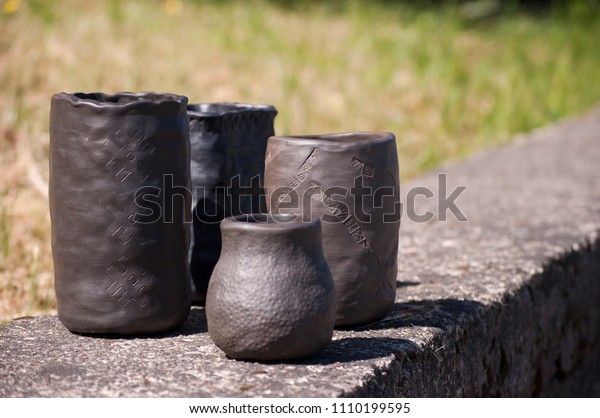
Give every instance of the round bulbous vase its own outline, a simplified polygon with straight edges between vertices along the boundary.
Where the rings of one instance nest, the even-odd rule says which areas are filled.
[[[194,295],[194,303],[204,304],[208,284],[214,267],[218,261],[221,248],[221,234],[219,226],[220,221],[226,217],[253,213],[266,212],[262,177],[264,173],[264,157],[268,138],[274,134],[274,119],[278,112],[273,106],[223,102],[219,103],[191,104],[187,106],[190,129],[191,155],[191,174],[193,190],[193,233],[190,254],[190,266],[195,290]]]
[[[221,256],[213,272],[208,288],[206,307],[209,334],[216,345],[229,356],[236,359],[263,361],[277,361],[309,357],[322,349],[331,341],[335,319],[335,297],[334,284],[322,250],[320,221],[316,219],[308,222],[300,222],[289,216],[258,214],[226,218],[221,224],[223,243]]]
[[[354,132],[352,133],[307,136],[274,136],[269,139],[266,156],[265,186],[267,191],[267,205],[270,213],[294,214],[302,218],[320,217],[322,222],[324,254],[332,273],[336,288],[337,302],[336,327],[356,326],[381,319],[392,309],[396,293],[397,260],[400,218],[399,173],[395,137],[390,133]]]
[[[190,236],[191,202],[189,166],[190,150],[186,108],[187,98],[171,94],[151,93],[120,93],[113,95],[98,93],[60,93],[52,96],[50,118],[50,170],[49,199],[52,228],[52,246],[59,319],[70,331],[81,333],[112,334],[147,334],[165,332],[178,327],[188,316],[191,304],[190,277],[187,259]]]

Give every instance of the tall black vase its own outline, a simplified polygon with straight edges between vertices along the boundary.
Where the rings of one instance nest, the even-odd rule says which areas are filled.
[[[193,192],[193,235],[190,256],[190,267],[196,291],[194,302],[204,304],[209,281],[213,270],[218,260],[221,249],[221,240],[220,221],[226,217],[267,211],[261,179],[264,174],[264,157],[268,138],[274,134],[273,122],[277,112],[274,106],[231,103],[188,104],[191,150],[191,173]]]
[[[190,306],[190,276],[187,259],[190,236],[189,226],[191,205],[189,168],[190,150],[186,110],[187,98],[170,94],[148,93],[121,93],[114,95],[99,93],[59,93],[52,97],[50,119],[50,210],[52,225],[52,244],[59,318],[70,331],[85,333],[145,334],[167,331],[180,325],[188,317]]]
[[[336,327],[359,325],[380,319],[392,310],[396,292],[397,260],[400,219],[399,174],[395,137],[390,133],[353,132],[340,134],[305,136],[271,137],[268,142],[265,179],[269,211],[273,213],[293,213],[307,221],[315,217],[321,217],[324,255],[331,270],[336,289],[337,311]]]

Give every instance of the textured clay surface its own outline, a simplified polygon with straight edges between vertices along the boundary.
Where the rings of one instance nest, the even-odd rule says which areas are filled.
[[[324,253],[335,283],[337,304],[336,327],[363,325],[380,319],[392,310],[396,294],[397,263],[400,217],[399,172],[395,137],[390,133],[353,132],[349,133],[309,136],[277,136],[269,138],[265,166],[265,188],[267,192],[267,205],[270,213],[292,213],[304,219],[318,217],[322,219]]]
[[[448,175],[447,197],[455,186],[468,186],[455,202],[469,222],[457,222],[450,213],[446,222],[413,223],[405,215],[401,229],[397,299],[392,313],[384,320],[358,329],[335,332],[332,343],[319,355],[306,361],[266,364],[230,360],[209,341],[203,309],[193,309],[190,318],[178,332],[155,338],[109,339],[86,337],[69,333],[54,316],[19,319],[0,327],[0,396],[22,397],[27,396],[310,396],[600,396],[600,308],[600,163],[600,109],[582,117],[545,128],[517,139],[512,145],[482,153],[454,166],[438,169]],[[438,175],[432,173],[402,186],[406,194],[413,187],[426,186],[438,192]],[[418,215],[438,208],[434,200],[421,197],[414,208]]]
[[[52,98],[50,117],[50,177],[49,192],[55,284],[60,320],[72,331],[86,333],[146,334],[174,330],[185,321],[189,312],[191,277],[186,265],[191,228],[183,217],[191,211],[191,196],[175,197],[179,189],[190,189],[189,163],[190,155],[186,97],[160,93],[76,94],[59,93]]]
[[[334,284],[322,250],[320,221],[316,219],[310,223],[295,222],[285,223],[285,218],[262,215],[242,216],[226,219],[220,224],[223,235],[223,250],[209,283],[206,306],[209,333],[214,343],[232,358],[268,361],[303,358],[314,354],[324,348],[331,340],[335,321],[335,297]],[[259,222],[247,222],[247,218],[255,219]]]

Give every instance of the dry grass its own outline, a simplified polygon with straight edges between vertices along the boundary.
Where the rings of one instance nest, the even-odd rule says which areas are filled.
[[[506,141],[511,135],[587,109],[600,99],[600,54],[596,44],[600,34],[597,15],[533,17],[515,14],[494,21],[464,22],[456,8],[418,9],[401,4],[392,5],[357,1],[291,9],[276,2],[216,2],[142,1],[86,1],[0,0],[8,13],[0,16],[0,287],[0,321],[17,316],[51,311],[54,307],[47,193],[48,116],[50,95],[60,91],[167,91],[187,95],[191,101],[237,101],[274,104],[280,112],[275,124],[278,133],[319,133],[358,130],[383,130],[397,133],[403,179],[442,162],[467,155],[472,150]]]

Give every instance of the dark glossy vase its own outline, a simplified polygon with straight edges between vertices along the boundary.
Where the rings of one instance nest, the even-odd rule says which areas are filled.
[[[148,93],[121,93],[114,95],[99,93],[60,93],[52,96],[50,118],[50,212],[52,224],[52,245],[59,318],[69,330],[80,333],[143,334],[164,332],[178,327],[188,316],[190,307],[190,277],[187,258],[190,235],[189,223],[191,219],[191,206],[189,166],[190,152],[187,114],[186,110],[187,98],[170,94]]]
[[[193,191],[193,209],[194,219],[193,234],[190,258],[190,266],[195,289],[194,302],[204,304],[209,280],[221,250],[221,234],[218,223],[225,217],[266,211],[262,181],[264,173],[264,157],[268,138],[274,134],[273,122],[277,112],[273,106],[233,103],[209,103],[187,105],[190,128],[191,154],[191,172]]]
[[[208,289],[206,308],[209,333],[214,343],[230,357],[238,359],[265,361],[285,360],[305,357],[315,354],[327,345],[332,337],[335,318],[335,299],[334,284],[322,250],[320,221],[316,219],[309,222],[292,222],[288,216],[263,215],[244,215],[225,219],[221,224],[223,243],[221,256],[214,270]]]
[[[336,326],[341,327],[363,324],[378,320],[390,311],[395,300],[398,244],[400,219],[399,176],[395,137],[390,133],[356,132],[352,133],[312,136],[273,137],[269,139],[266,157],[265,186],[267,190],[267,203],[271,213],[292,213],[304,218],[321,217],[323,228],[323,249],[336,286],[337,302],[337,315]]]

